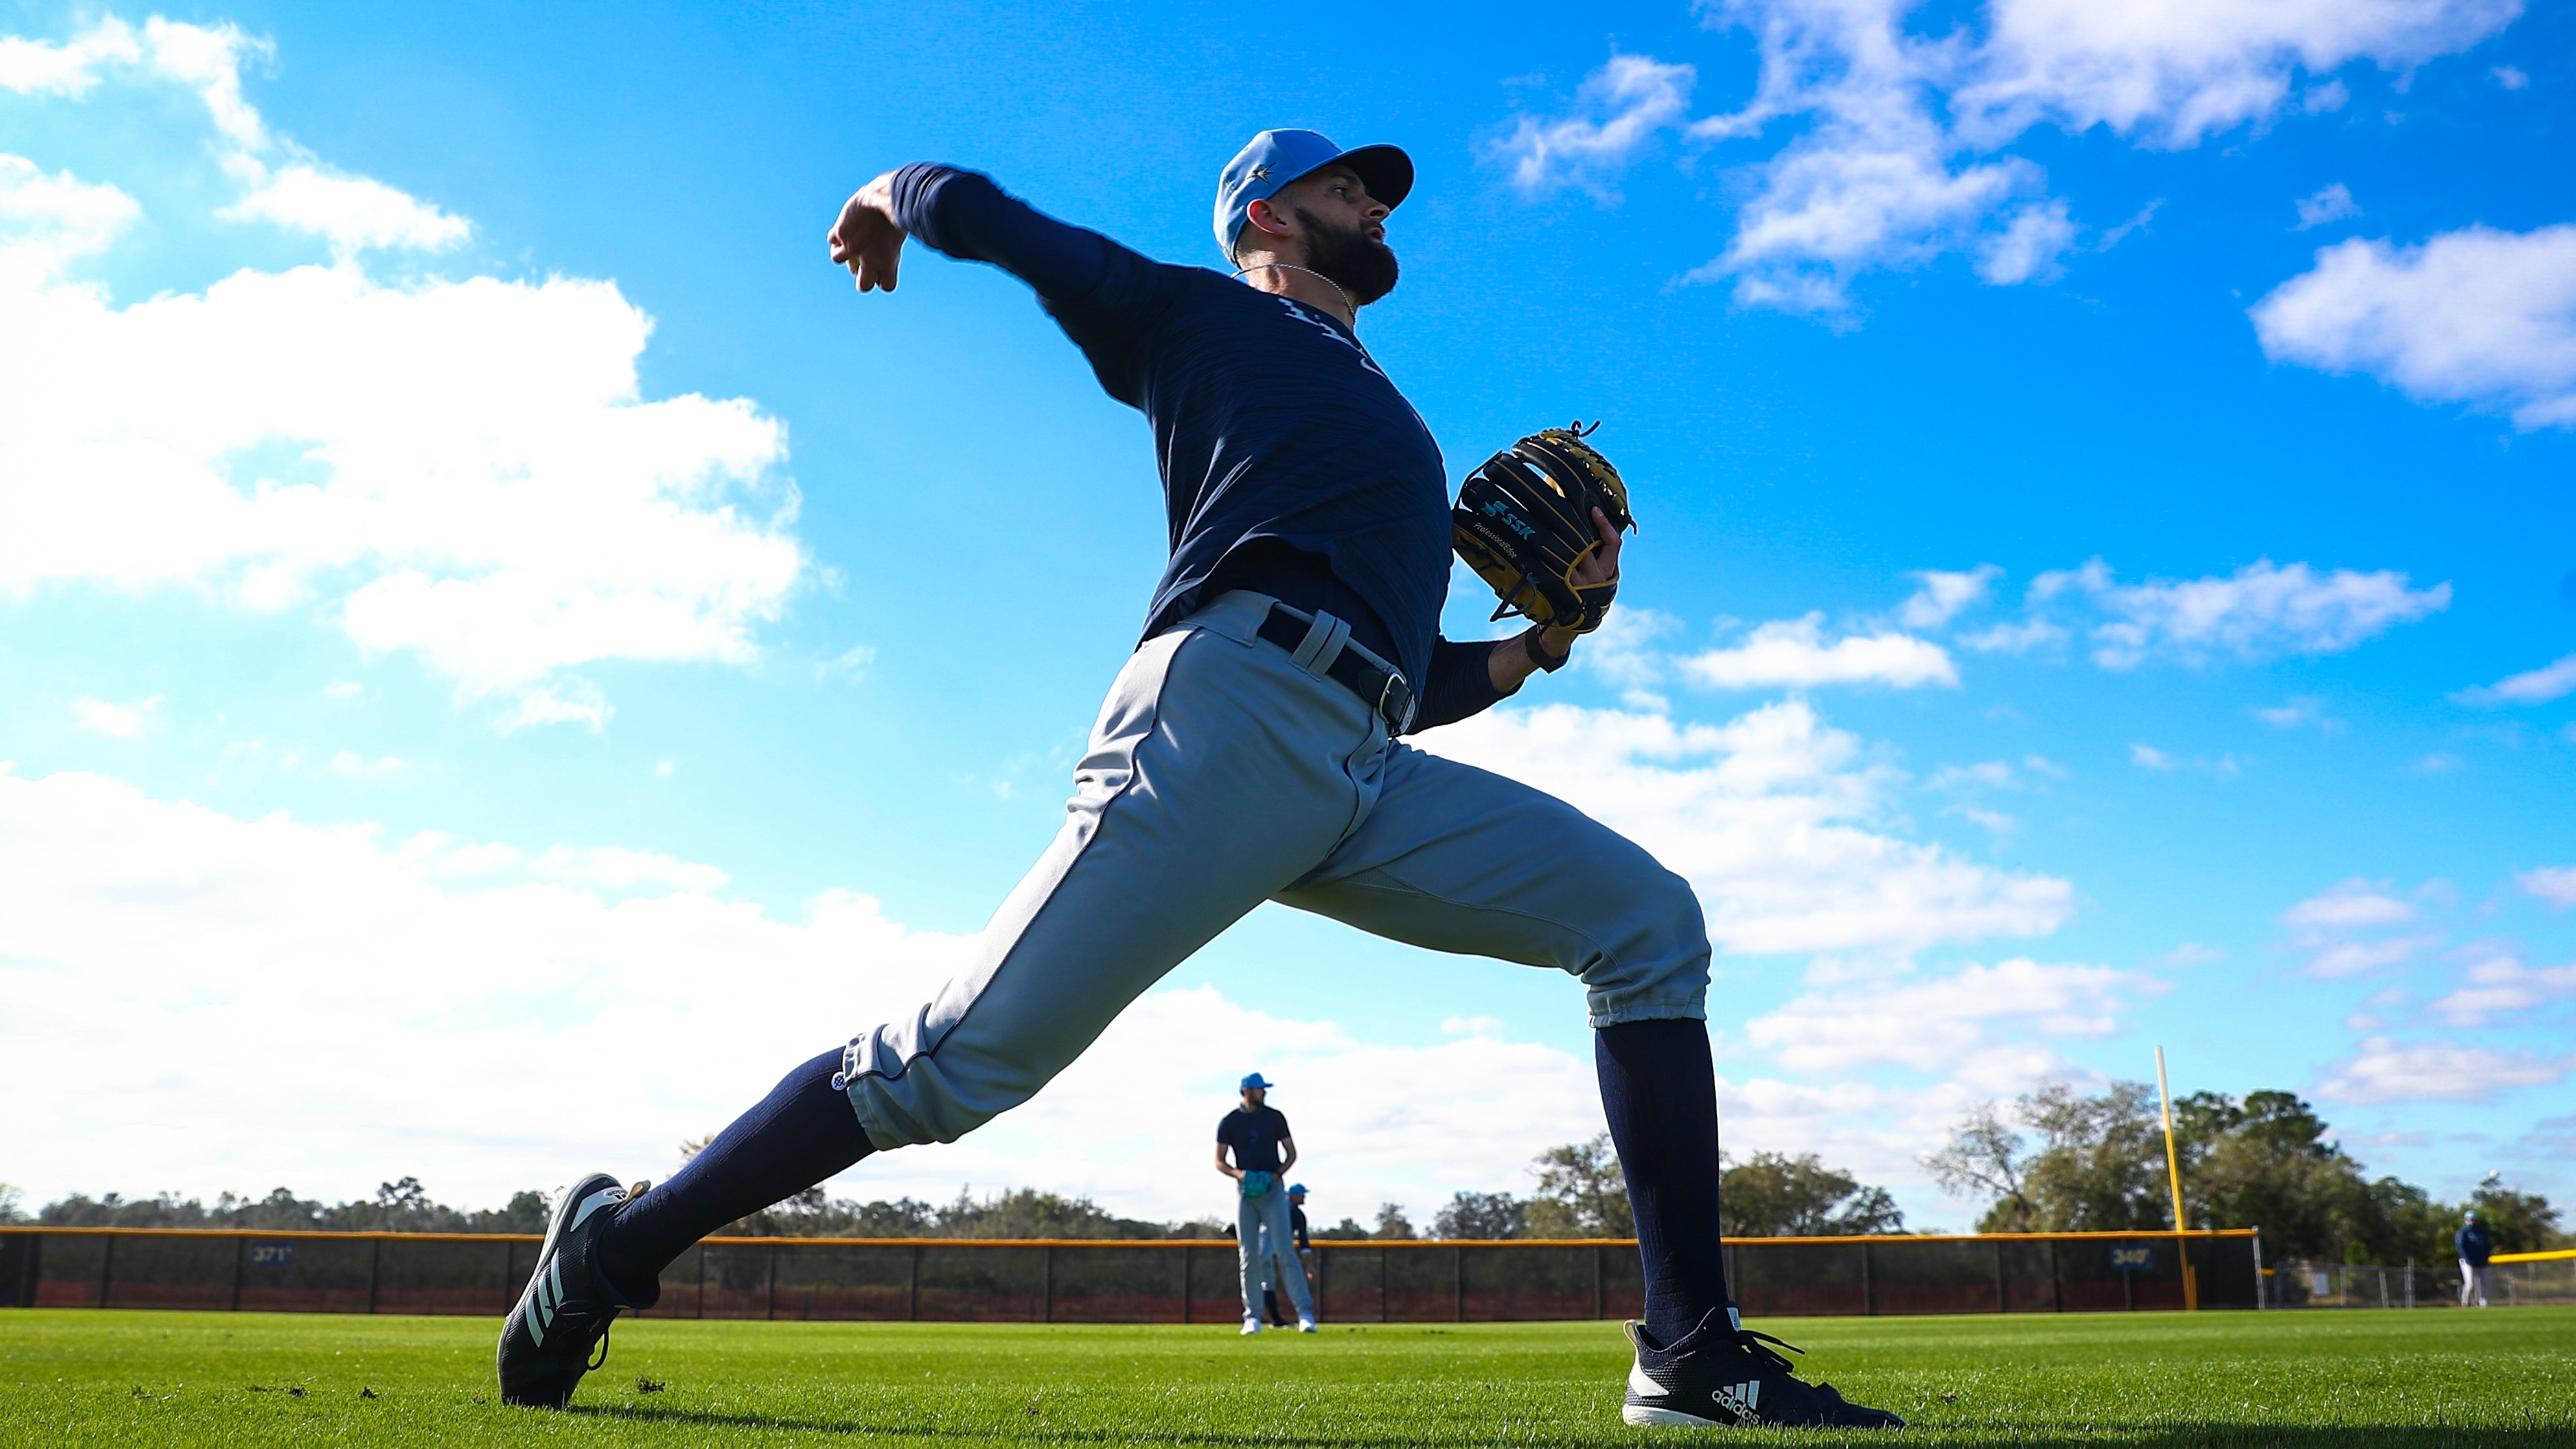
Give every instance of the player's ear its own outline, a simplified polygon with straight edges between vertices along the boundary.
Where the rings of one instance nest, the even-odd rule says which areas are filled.
[[[1270,198],[1253,201],[1247,211],[1248,227],[1258,230],[1264,238],[1286,239],[1295,236],[1294,227],[1287,215],[1277,207]]]

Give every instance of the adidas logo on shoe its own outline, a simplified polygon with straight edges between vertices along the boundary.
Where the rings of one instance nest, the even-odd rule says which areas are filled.
[[[1630,1425],[1710,1428],[1763,1426],[1881,1429],[1903,1428],[1903,1419],[1889,1412],[1850,1403],[1829,1385],[1806,1383],[1793,1376],[1791,1364],[1765,1345],[1779,1341],[1743,1328],[1728,1308],[1712,1309],[1693,1332],[1670,1344],[1658,1344],[1633,1322],[1626,1329],[1636,1350],[1621,1418]]]
[[[558,1202],[535,1269],[520,1301],[506,1321],[496,1350],[496,1368],[504,1404],[562,1408],[586,1373],[605,1364],[608,1327],[627,1305],[591,1264],[592,1241],[614,1217],[613,1209],[631,1194],[607,1174],[591,1174],[565,1193]]]
[[[1739,1416],[1747,1424],[1759,1422],[1756,1409],[1761,1387],[1760,1380],[1752,1380],[1732,1385],[1720,1387],[1711,1392],[1716,1403]]]

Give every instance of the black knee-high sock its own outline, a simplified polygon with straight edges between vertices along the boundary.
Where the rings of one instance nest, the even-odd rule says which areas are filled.
[[[831,1084],[843,1061],[843,1050],[836,1047],[789,1072],[764,1100],[736,1119],[670,1179],[623,1208],[597,1242],[597,1263],[612,1287],[636,1309],[650,1307],[659,1297],[659,1273],[701,1238],[730,1222],[785,1200],[849,1167],[873,1150],[845,1093]]]
[[[1614,1025],[1596,1031],[1596,1064],[1606,1117],[1623,1170],[1635,1219],[1647,1288],[1644,1321],[1647,1333],[1661,1345],[1687,1335],[1711,1309],[1730,1304],[1721,1243],[1719,1139],[1712,1060],[1705,1024],[1696,1020],[1651,1020]]]

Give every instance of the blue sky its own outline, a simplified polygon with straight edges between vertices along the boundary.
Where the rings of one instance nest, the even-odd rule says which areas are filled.
[[[1462,472],[1522,431],[1599,415],[1643,518],[1614,627],[1502,710],[1421,741],[1549,787],[1646,842],[1699,888],[1723,950],[1711,1003],[1731,1146],[1816,1152],[1893,1187],[1917,1223],[1967,1220],[1912,1164],[1973,1101],[2052,1079],[2142,1078],[2164,1044],[2178,1088],[2311,1095],[2367,1164],[2457,1195],[2483,1174],[2576,1195],[2576,837],[2567,828],[2576,745],[2576,208],[2567,9],[2496,3],[1868,6],[1302,9],[1274,23],[1216,7],[645,8],[0,10],[0,981],[8,1178],[39,1198],[70,1190],[363,1192],[406,1171],[460,1201],[601,1168],[652,1176],[796,1060],[912,1004],[1051,836],[1071,761],[1161,564],[1150,443],[1009,277],[916,253],[896,297],[853,297],[820,238],[850,189],[914,158],[976,165],[1037,204],[1166,259],[1205,264],[1214,171],[1254,129],[1291,124],[1409,148],[1422,179],[1391,228],[1407,276],[1362,328]],[[1040,1183],[1161,1217],[1211,1209],[1203,1139],[1243,1069],[1279,1077],[1327,1215],[1512,1186],[1535,1151],[1597,1129],[1578,991],[1539,973],[1410,951],[1269,908],[1183,966],[1041,1100],[966,1143],[876,1159],[834,1186],[866,1195]],[[1459,572],[1449,632],[1486,633],[1481,585]]]

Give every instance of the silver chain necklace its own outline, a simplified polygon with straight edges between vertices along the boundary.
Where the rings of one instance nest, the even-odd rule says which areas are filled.
[[[1342,297],[1349,313],[1351,325],[1355,327],[1357,306],[1345,289],[1330,277],[1305,267],[1292,264],[1265,263],[1241,268],[1231,275],[1235,278],[1239,278],[1254,270],[1274,269],[1300,272],[1324,281]]]

